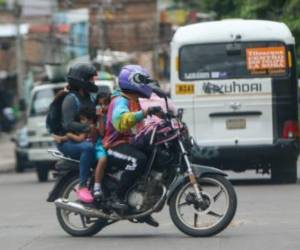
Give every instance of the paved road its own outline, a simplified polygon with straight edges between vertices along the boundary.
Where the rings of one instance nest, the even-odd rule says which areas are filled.
[[[6,250],[15,249],[28,249],[32,250],[53,249],[57,250],[64,249],[82,250],[95,249],[126,249],[131,250],[170,249],[174,250],[185,249],[211,249],[216,250],[220,249],[241,250],[281,250],[285,249],[300,250],[300,181],[294,185],[274,185],[268,184],[264,181],[259,182],[263,184],[256,184],[252,181],[245,181],[235,186],[239,201],[237,213],[233,223],[223,233],[211,238],[192,238],[184,235],[175,228],[169,217],[167,209],[154,216],[161,222],[158,229],[140,224],[139,225],[123,222],[113,225],[91,238],[73,238],[65,234],[59,226],[56,220],[53,204],[45,202],[46,197],[54,182],[41,184],[37,182],[35,173],[27,173],[23,174],[0,174],[0,249]]]

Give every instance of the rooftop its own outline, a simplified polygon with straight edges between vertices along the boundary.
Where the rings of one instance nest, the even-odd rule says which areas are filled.
[[[270,21],[258,20],[230,19],[226,19],[220,21],[204,22],[180,27],[175,33],[172,40],[172,43],[184,44],[191,43],[222,42],[226,42],[235,40],[238,35],[240,37],[239,41],[268,41],[272,40],[285,42],[287,44],[294,44],[295,42],[294,38],[289,29],[284,23]]]

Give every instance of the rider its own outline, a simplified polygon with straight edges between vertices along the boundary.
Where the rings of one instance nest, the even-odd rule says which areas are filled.
[[[134,146],[131,143],[133,136],[139,129],[143,127],[143,121],[147,116],[150,110],[151,109],[143,110],[140,107],[138,99],[139,97],[148,98],[151,96],[152,88],[146,85],[146,84],[149,79],[149,74],[145,69],[138,65],[126,65],[121,70],[118,79],[121,93],[113,98],[109,106],[107,116],[106,130],[103,143],[107,150],[110,165],[118,166],[120,169],[124,169],[120,182],[120,188],[114,202],[117,207],[128,207],[123,203],[127,189],[133,185],[137,177],[141,175],[147,163],[147,158],[145,154]],[[153,226],[158,226],[158,223],[150,216],[146,216],[140,222],[145,222]]]
[[[91,92],[97,92],[98,89],[94,82],[94,78],[97,76],[97,72],[94,66],[90,64],[80,63],[71,67],[68,73],[67,78],[69,84],[68,88],[70,93],[64,98],[62,105],[62,122],[63,130],[62,134],[73,133],[87,133],[92,132],[95,128],[93,124],[83,124],[77,121],[79,110],[85,107],[89,107],[95,109],[95,104],[90,95]],[[72,140],[68,140],[57,144],[57,147],[63,154],[76,159],[80,159],[80,180],[79,187],[76,193],[78,197],[82,202],[89,203],[93,202],[93,197],[87,187],[87,180],[89,175],[89,171],[95,162],[94,150],[94,146],[92,142],[84,140],[85,141],[77,142]]]

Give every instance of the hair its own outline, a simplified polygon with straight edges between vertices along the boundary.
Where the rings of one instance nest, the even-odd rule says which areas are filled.
[[[79,116],[81,116],[85,117],[89,120],[92,120],[94,123],[96,120],[96,109],[94,107],[84,106],[86,107],[82,107],[79,112]]]
[[[74,84],[68,84],[67,89],[70,91],[77,91],[78,92],[81,88],[78,86],[74,86]]]
[[[110,102],[111,98],[111,94],[108,92],[101,92],[97,95],[96,100],[97,104],[100,98],[101,99],[105,99],[105,102],[108,103]]]

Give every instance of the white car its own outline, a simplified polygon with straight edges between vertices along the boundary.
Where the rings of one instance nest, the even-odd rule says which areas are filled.
[[[36,169],[39,181],[47,181],[49,171],[54,165],[55,159],[48,153],[48,149],[54,149],[55,147],[52,137],[47,130],[45,122],[49,106],[57,92],[65,87],[66,83],[50,83],[44,84],[34,87],[31,94],[31,98],[28,106],[27,117],[28,117],[26,125],[17,132],[15,140],[16,146],[15,150],[16,164],[15,168],[17,172],[23,172],[26,168],[35,167]],[[99,92],[111,92],[114,90],[115,84],[114,80],[96,80],[96,84],[99,88]]]

